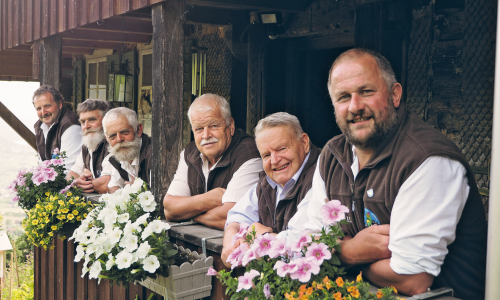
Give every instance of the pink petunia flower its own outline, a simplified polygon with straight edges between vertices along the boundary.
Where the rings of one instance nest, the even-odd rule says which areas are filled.
[[[16,202],[20,200],[20,197],[19,196],[15,196],[12,200],[12,202]]]
[[[258,258],[258,257],[255,252],[255,248],[254,250],[252,246],[251,248],[247,250],[244,254],[241,262],[243,266],[245,266],[250,262],[253,260]]]
[[[249,224],[245,223],[240,223],[240,227],[239,232],[232,237],[232,241],[231,245],[235,245],[234,244],[238,239],[243,238],[245,237],[247,233],[247,229],[249,226]]]
[[[219,274],[213,267],[210,267],[208,270],[206,275],[209,276],[215,276]]]
[[[25,186],[25,182],[26,178],[24,177],[19,177],[17,180],[16,184],[19,186]]]
[[[268,254],[271,258],[275,258],[281,255],[283,255],[283,256],[287,253],[289,249],[286,246],[286,240],[284,239],[276,239],[272,241],[271,242],[271,248],[268,253]]]
[[[242,290],[243,289],[247,289],[247,290],[253,287],[254,286],[253,282],[253,278],[261,274],[257,271],[252,269],[252,270],[246,273],[238,278],[238,287],[236,292],[238,292]]]
[[[308,230],[303,230],[301,233],[301,234],[300,238],[291,245],[291,250],[295,252],[299,252],[303,250],[303,247],[310,243],[312,240],[312,239]]]
[[[282,261],[277,261],[274,266],[273,269],[275,269],[280,277],[285,277],[287,274],[295,272],[297,268],[296,264],[292,262],[290,263],[286,263]]]
[[[345,213],[349,213],[349,209],[346,206],[342,205],[340,201],[338,200],[331,200],[326,204],[322,206],[321,214],[322,216],[322,222],[326,225],[330,225],[335,224],[339,221],[344,219],[345,217]]]
[[[46,177],[48,181],[54,181],[56,178],[58,174],[53,168],[46,168],[44,171]]]
[[[331,254],[329,250],[328,251],[328,246],[323,243],[312,243],[307,249],[307,251],[305,257],[314,257],[317,261],[317,265],[321,265],[325,259],[327,260],[331,259]]]
[[[49,161],[51,161],[51,165],[55,166],[62,165],[64,164],[64,160],[60,158],[58,159],[53,159]]]
[[[42,183],[43,183],[45,179],[44,178],[44,177],[42,173],[38,173],[38,174],[33,176],[32,179],[33,183],[38,186]]]
[[[261,257],[268,255],[272,246],[271,243],[272,241],[277,240],[275,236],[271,234],[264,234],[266,235],[261,235],[257,236],[255,240],[253,245],[257,245],[255,249],[255,254]]]
[[[248,244],[244,243],[243,243],[232,252],[228,257],[226,261],[227,263],[228,261],[231,265],[231,269],[233,269],[241,264],[243,257],[248,248]]]
[[[290,278],[293,279],[297,279],[302,282],[306,283],[307,282],[311,279],[311,274],[318,274],[320,270],[320,266],[317,263],[316,259],[313,257],[305,257],[294,260],[294,262],[297,268],[294,273],[290,272]]]

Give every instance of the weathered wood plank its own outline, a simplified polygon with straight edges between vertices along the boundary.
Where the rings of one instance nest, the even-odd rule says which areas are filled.
[[[77,23],[78,16],[77,12],[78,6],[78,0],[68,0],[68,16],[67,20],[68,24],[68,29],[77,27],[78,21]]]
[[[57,275],[56,263],[57,249],[53,249],[47,250],[48,254],[48,278],[48,283],[45,288],[48,290],[48,299],[56,299],[56,294],[55,294],[58,287],[56,283],[57,283]],[[57,239],[57,237],[54,238]]]
[[[148,0],[134,0],[132,4],[132,9],[135,10],[145,7],[148,5]]]
[[[80,26],[84,25],[88,23],[88,1],[84,0],[78,0],[78,9],[77,13],[78,21],[77,25]]]
[[[77,271],[76,269],[77,265],[73,262],[76,252],[75,245],[73,241],[66,240],[66,267],[67,275],[66,282],[67,286],[66,291],[66,295],[65,299],[70,300],[76,300],[76,277]]]
[[[34,292],[35,300],[40,300],[41,298],[41,257],[40,248],[35,246],[34,249]]]
[[[41,37],[45,37],[49,35],[50,29],[50,20],[49,1],[47,0],[42,0],[41,3],[41,17],[40,15],[41,21]]]
[[[41,16],[42,11],[41,4],[42,0],[33,0],[33,40],[37,40],[41,38],[42,19]]]
[[[40,283],[40,299],[43,300],[53,300],[48,297],[48,292],[49,288],[47,288],[49,283],[49,269],[48,264],[49,262],[48,251],[43,249],[44,248],[40,248],[41,254],[40,252],[41,261],[40,270],[41,270],[40,274],[41,278]]]
[[[110,0],[101,0],[101,7],[102,15],[102,19],[106,19],[112,16],[112,10],[110,13],[110,2],[113,2]]]
[[[41,56],[40,63],[40,81],[41,85],[52,85],[58,89],[60,88],[61,70],[62,40],[60,35],[55,35],[45,38],[44,38],[40,52]]]
[[[58,9],[57,12],[57,21],[58,19],[57,26],[57,32],[62,32],[66,30],[67,28],[67,8],[68,10],[67,2],[69,1],[63,0],[57,0]]]
[[[47,2],[50,1],[49,8],[50,13],[48,14],[50,15],[49,20],[50,23],[49,28],[49,32],[51,36],[57,32],[58,16],[58,0],[46,0]]]
[[[23,0],[11,0],[13,5],[13,12],[12,10],[13,18],[13,33],[12,37],[13,41],[12,40],[13,47],[18,46],[20,42],[20,8],[21,4],[19,3]]]
[[[112,289],[110,283],[110,281],[106,279],[102,279],[100,283],[97,287],[97,292],[98,298],[99,300],[106,299],[104,300],[112,299],[112,295],[111,293]]]
[[[33,44],[32,65],[32,78],[35,79],[39,79],[40,77],[40,55],[41,41],[37,41]]]
[[[121,286],[116,284],[114,285],[113,286],[113,300],[123,300],[128,298],[128,289],[123,286]]]
[[[36,143],[35,135],[4,105],[0,101],[0,117],[24,139],[35,151],[37,150]],[[2,65],[1,61],[0,65]]]
[[[143,290],[143,286],[141,285],[135,285],[134,283],[130,282],[128,286],[128,292],[129,294],[127,299],[130,300],[135,300],[137,295],[138,299],[143,299],[143,295],[142,294]]]
[[[26,36],[25,38],[26,30],[25,31],[26,24],[26,19],[25,21],[26,13],[26,0],[20,0],[19,17],[19,44],[25,43]]]
[[[89,18],[88,22],[93,22],[97,21],[101,19],[101,5],[100,0],[89,0]]]
[[[223,231],[212,229],[202,225],[191,225],[187,226],[179,226],[171,228],[168,232],[171,237],[181,240],[200,247],[202,246],[202,238],[207,237],[212,237],[217,236],[223,234]],[[215,239],[206,240],[206,245],[207,249],[218,253],[222,253],[222,238]],[[176,223],[170,222],[171,225]]]
[[[291,12],[303,12],[307,7],[310,1],[302,0],[276,0],[272,1],[260,0],[254,0],[250,1],[244,0],[188,0],[187,3],[191,5],[198,6],[208,6],[222,8],[256,10],[260,9],[265,10],[279,10]]]
[[[25,11],[25,18],[26,22],[25,29],[25,40],[22,42],[29,42],[33,41],[33,0],[26,0]]]
[[[77,298],[75,299],[81,299],[86,300],[88,296],[88,275],[85,275],[83,279],[82,276],[83,260],[81,260],[81,261],[77,263],[76,270],[76,282],[77,288],[76,286]]]
[[[163,198],[175,173],[182,146],[183,92],[183,58],[184,32],[183,28],[185,7],[185,0],[170,1],[155,5],[152,9],[153,35],[153,51],[152,55],[153,65],[153,77],[152,88],[153,92],[152,111],[152,134],[156,139],[153,143],[153,150],[156,154],[153,158],[152,183],[152,191],[160,205],[160,212],[163,212]]]
[[[13,37],[12,33],[13,27],[13,16],[12,11],[13,13],[12,1],[4,1],[7,2],[7,9],[6,13],[7,21],[7,47],[10,48],[13,46],[12,43]]]
[[[88,279],[88,298],[85,299],[92,300],[97,300],[97,280],[95,279]]]
[[[82,40],[102,42],[109,42],[122,43],[122,36],[123,35],[112,32],[105,32],[103,31],[98,34],[90,30],[74,29],[73,32],[67,32],[62,34],[64,39],[73,40]],[[148,43],[151,39],[151,35],[125,33],[123,37],[123,41],[126,43]]]
[[[65,297],[68,283],[67,278],[68,274],[66,269],[67,263],[67,248],[66,241],[63,241],[58,238],[55,238],[56,249],[55,249],[57,254],[56,259],[56,275],[57,273],[56,282],[56,299],[60,300],[64,300],[67,298]]]

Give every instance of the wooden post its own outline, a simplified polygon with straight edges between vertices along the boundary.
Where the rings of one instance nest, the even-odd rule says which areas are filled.
[[[17,258],[17,254],[15,242],[15,239],[13,239],[13,252],[14,260],[16,268],[17,279],[18,287],[20,287],[19,269],[18,266]]]
[[[60,90],[61,71],[62,61],[62,39],[60,35],[54,35],[43,39],[40,43],[40,47],[39,51],[40,59],[39,58],[40,65],[39,69],[40,75],[40,85],[51,85]]]
[[[182,148],[183,100],[183,67],[184,27],[186,8],[185,0],[168,0],[152,7],[153,41],[152,63],[153,67],[152,98],[152,132],[153,154],[152,161],[152,191],[160,205],[160,213],[163,217],[163,198],[175,173]]]

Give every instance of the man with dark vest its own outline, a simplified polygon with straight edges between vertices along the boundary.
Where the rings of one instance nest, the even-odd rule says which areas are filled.
[[[347,236],[341,242],[340,259],[348,269],[352,266],[363,271],[363,275],[378,286],[394,286],[403,294],[412,295],[424,292],[430,288],[451,287],[454,291],[454,296],[463,299],[484,299],[486,252],[486,225],[485,214],[473,174],[467,162],[456,145],[435,129],[424,122],[401,101],[402,87],[396,80],[389,62],[382,55],[363,49],[352,49],[338,56],[329,73],[328,87],[335,111],[336,122],[344,134],[332,138],[323,148],[313,179],[312,197],[308,207],[309,222],[305,225],[306,229],[319,230],[321,226],[321,206],[330,200],[337,199],[350,209],[347,217],[349,224],[342,228]]]
[[[179,221],[192,218],[196,221],[212,228],[223,229],[228,212],[250,187],[256,183],[262,170],[262,163],[254,139],[243,131],[235,128],[228,102],[222,97],[212,94],[205,94],[194,100],[188,111],[188,115],[194,135],[195,141],[190,143],[181,153],[177,171],[164,199],[164,211],[167,221]]]
[[[241,200],[229,211],[225,231],[221,258],[225,264],[229,254],[237,247],[241,241],[232,242],[234,235],[240,230],[240,223],[253,224],[258,235],[266,233],[277,235],[278,238],[285,238],[288,243],[295,238],[300,236],[300,230],[305,216],[307,220],[307,214],[302,213],[302,217],[296,214],[299,209],[303,212],[308,213],[303,207],[307,207],[311,193],[312,181],[317,160],[321,150],[314,146],[310,141],[308,136],[301,128],[298,118],[285,112],[278,112],[260,120],[255,129],[256,144],[263,161],[264,171],[260,175],[258,183],[254,184]]]
[[[116,190],[134,182],[135,178],[140,178],[150,186],[151,172],[151,158],[152,146],[150,137],[143,132],[143,125],[138,122],[137,115],[133,110],[125,107],[112,108],[105,116],[102,121],[105,135],[109,144],[108,148],[111,155],[108,162],[113,166],[110,180],[108,185],[109,193],[114,193]]]
[[[110,108],[109,101],[88,99],[82,103],[78,104],[77,111],[82,130],[81,132],[83,145],[79,156],[67,176],[67,180],[77,179],[76,185],[87,193],[95,192],[103,194],[108,192],[108,185],[112,171],[112,167],[109,162],[110,154],[108,150],[108,144],[105,137],[102,125],[103,118]]]
[[[45,85],[38,88],[35,92],[33,98],[33,104],[36,110],[39,120],[34,125],[35,129],[38,154],[41,161],[50,160],[56,147],[62,152],[65,151],[67,157],[64,161],[67,173],[71,169],[80,151],[82,144],[80,132],[80,126],[77,115],[64,107],[64,100],[62,94],[52,86]]]

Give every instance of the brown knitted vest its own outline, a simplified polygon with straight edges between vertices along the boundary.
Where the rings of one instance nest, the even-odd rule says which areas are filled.
[[[188,167],[188,185],[190,190],[191,196],[199,195],[218,187],[226,188],[235,173],[240,167],[244,163],[251,159],[261,157],[255,143],[255,139],[247,134],[242,129],[236,129],[229,146],[215,167],[209,174],[207,185],[207,191],[205,191],[205,177],[202,170],[202,160],[200,156],[200,152],[197,148],[195,142],[189,143],[185,149],[184,154],[184,158]]]
[[[297,181],[292,189],[287,194],[285,198],[276,205],[276,193],[277,187],[273,189],[269,183],[265,172],[261,172],[256,191],[258,200],[259,218],[259,222],[265,226],[272,228],[274,233],[278,233],[287,229],[289,220],[296,214],[298,205],[310,190],[312,186],[312,181],[316,166],[317,159],[322,151],[311,143],[310,154],[308,159]]]
[[[143,133],[141,134],[142,143],[139,160],[140,164],[138,175],[139,179],[140,178],[149,185],[149,188],[151,188],[150,176],[151,166],[151,158],[152,146],[150,137],[147,134]],[[112,155],[109,160],[109,161],[113,167],[119,171],[120,175],[125,181],[129,181],[129,177],[127,172],[121,167],[121,163]]]
[[[52,157],[52,153],[55,148],[59,148],[61,151],[61,138],[66,129],[73,125],[80,125],[78,115],[71,111],[67,109],[63,106],[58,117],[48,132],[46,140],[44,137],[43,131],[40,126],[43,124],[40,120],[36,122],[34,126],[36,135],[36,139],[37,149],[41,160],[50,160]]]
[[[441,268],[441,273],[434,280],[432,288],[453,287],[456,297],[463,299],[484,299],[486,248],[486,225],[485,214],[473,174],[467,162],[456,145],[409,110],[402,105],[398,110],[399,125],[386,135],[365,167],[360,170],[355,181],[351,169],[353,160],[351,146],[343,135],[332,138],[323,149],[319,163],[321,176],[324,181],[328,198],[339,200],[351,210],[348,215],[352,222],[342,229],[352,237],[365,228],[364,219],[364,207],[374,212],[382,224],[389,224],[392,208],[400,187],[411,174],[430,156],[442,156],[461,162],[466,169],[470,188],[469,195],[461,217],[456,229],[456,240],[447,247],[449,251]]]
[[[92,157],[87,146],[83,145],[82,148],[82,156],[85,169],[91,170],[90,166],[91,162],[91,156],[92,158],[92,165],[93,173],[92,175],[94,179],[100,177],[102,170],[102,163],[105,157],[109,154],[108,145],[107,141],[105,140],[100,143],[98,147],[92,153]]]

